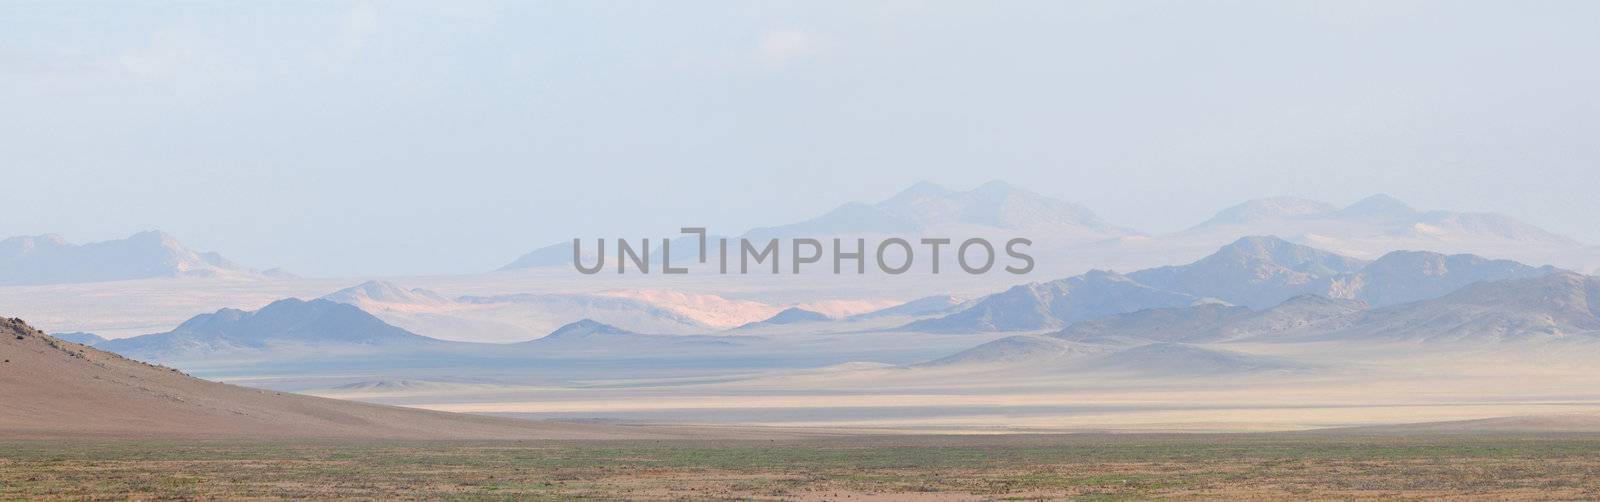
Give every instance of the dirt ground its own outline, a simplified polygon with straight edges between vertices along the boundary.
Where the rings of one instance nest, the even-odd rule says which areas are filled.
[[[1339,499],[1600,499],[1600,434],[1350,434],[1122,435],[860,437],[765,441],[660,440],[441,442],[237,442],[121,440],[12,441],[0,443],[0,499],[182,499],[291,498],[346,499],[857,500],[1134,499],[1157,498],[1234,500]]]

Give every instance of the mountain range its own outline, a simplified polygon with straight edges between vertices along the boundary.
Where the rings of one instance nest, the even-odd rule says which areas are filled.
[[[1143,267],[1193,258],[1205,251],[1249,235],[1276,235],[1285,240],[1365,260],[1401,249],[1485,255],[1561,265],[1589,271],[1600,265],[1600,250],[1586,247],[1569,237],[1496,213],[1420,210],[1383,193],[1341,207],[1321,201],[1291,197],[1274,197],[1251,200],[1223,209],[1201,223],[1179,232],[1153,236],[1112,223],[1083,205],[1042,195],[1001,181],[993,181],[969,190],[955,190],[921,181],[878,203],[850,202],[815,217],[794,223],[756,228],[729,240],[810,237],[946,236],[951,237],[1028,237],[1043,271],[1078,265]],[[230,261],[216,253],[192,251],[164,232],[147,230],[123,239],[77,245],[51,234],[13,237],[0,241],[0,286],[96,282],[165,277],[294,278],[282,269],[255,270]],[[505,270],[572,266],[572,241],[563,241],[531,251],[498,269]],[[696,260],[697,237],[667,233],[672,239],[675,264],[688,265]],[[582,249],[581,259],[590,264],[599,258],[591,242]],[[708,261],[717,262],[716,234],[708,237]],[[651,255],[660,256],[661,238],[652,238]],[[608,258],[615,258],[615,241],[607,248]]]
[[[1503,215],[1491,213],[1444,211],[1440,210],[1422,211],[1386,194],[1376,194],[1341,208],[1319,201],[1287,197],[1257,199],[1224,209],[1208,220],[1186,231],[1190,233],[1223,230],[1262,232],[1296,236],[1321,236],[1350,239],[1378,237],[1449,240],[1481,239],[1563,246],[1580,246],[1573,239]]]
[[[992,181],[968,191],[956,191],[928,182],[918,183],[885,200],[872,204],[855,202],[846,204],[815,218],[786,225],[756,228],[741,236],[754,240],[797,237],[852,235],[934,234],[944,230],[966,228],[1028,231],[1081,241],[1098,240],[1139,234],[1135,231],[1110,224],[1084,206],[1048,197],[999,181]]]
[[[84,244],[73,244],[54,234],[12,237],[0,241],[0,286],[96,282],[165,277],[289,278],[293,275],[278,269],[258,271],[233,263],[215,252],[197,252],[189,249],[172,236],[160,231],[144,231],[122,239]]]
[[[1452,254],[1474,254],[1589,269],[1600,263],[1600,252],[1568,237],[1501,214],[1417,209],[1388,195],[1380,194],[1365,198],[1342,208],[1318,201],[1284,197],[1252,200],[1226,209],[1199,225],[1143,243],[1135,243],[1136,248],[1180,254],[1183,249],[1211,247],[1247,235],[1276,235],[1290,241],[1359,258],[1372,259],[1396,250],[1421,250]]]
[[[1560,271],[1553,267],[1534,267],[1506,260],[1491,260],[1471,255],[1449,255],[1418,251],[1396,251],[1369,262],[1289,242],[1275,236],[1249,236],[1238,240],[1191,264],[1144,269],[1125,275],[1107,271],[1095,271],[1061,280],[1023,285],[977,299],[964,310],[944,316],[911,322],[900,329],[944,333],[1056,329],[1077,321],[1144,310],[1216,302],[1258,309],[1272,307],[1297,296],[1313,294],[1331,298],[1357,300],[1375,308],[1438,297],[1474,283],[1546,276]]]
[[[1193,377],[1293,372],[1308,373],[1338,370],[1315,362],[1257,354],[1260,346],[1311,347],[1289,351],[1336,358],[1347,370],[1352,360],[1370,363],[1375,360],[1478,351],[1500,357],[1525,357],[1529,355],[1600,350],[1600,278],[1562,271],[1535,277],[1522,277],[1475,283],[1435,298],[1376,308],[1357,300],[1303,294],[1262,310],[1216,304],[1147,309],[1076,322],[1056,331],[1003,337],[911,368],[945,371],[1091,373],[1102,379],[1122,375],[1135,378]]]
[[[996,180],[964,192],[925,182],[918,183],[880,202],[850,202],[815,217],[795,223],[755,228],[738,237],[755,240],[809,237],[814,238],[899,235],[1020,236],[1032,238],[1037,255],[1051,258],[1042,265],[1089,256],[1099,259],[1143,257],[1138,267],[1193,258],[1192,249],[1213,249],[1247,235],[1276,235],[1288,241],[1328,250],[1355,258],[1373,259],[1391,251],[1404,249],[1499,256],[1543,262],[1558,258],[1587,269],[1600,265],[1600,255],[1572,239],[1501,214],[1417,209],[1393,197],[1380,193],[1341,207],[1321,201],[1291,197],[1260,198],[1225,208],[1201,223],[1176,233],[1152,236],[1111,223],[1082,205],[1046,196]],[[571,242],[563,242],[536,250],[505,266],[502,270],[572,265]],[[678,249],[695,250],[693,236],[674,239],[674,263],[685,263],[690,254]],[[594,260],[592,244],[583,259]],[[654,252],[659,253],[660,241],[652,238]],[[716,250],[713,244],[710,259],[715,262]]]
[[[1600,278],[1564,271],[1537,277],[1475,283],[1438,298],[1365,311],[1339,329],[1323,330],[1302,335],[1306,338],[1349,340],[1399,340],[1430,343],[1449,342],[1481,343],[1591,341],[1600,336]]]
[[[405,357],[426,354],[455,357],[501,357],[518,354],[585,353],[625,357],[631,353],[719,349],[760,341],[760,337],[738,337],[695,335],[643,334],[589,319],[579,319],[526,342],[498,344],[449,341],[420,335],[388,323],[352,304],[321,298],[307,301],[291,298],[274,302],[254,312],[228,308],[194,317],[168,332],[110,340],[97,340],[91,334],[78,337],[94,343],[97,348],[140,360],[167,363],[215,363],[221,361],[294,361],[307,358],[400,356]],[[341,291],[336,297],[415,298],[431,302],[435,297],[383,283],[371,283]]]
[[[369,281],[324,295],[322,299],[356,306],[389,323],[423,335],[448,340],[499,343],[523,341],[544,336],[560,326],[585,318],[635,331],[674,334],[694,334],[725,329],[770,316],[779,309],[756,302],[730,300],[716,296],[669,291],[623,290],[592,293],[564,293],[477,295],[451,297],[426,289],[404,287],[388,281]]]
[[[1201,300],[1197,297],[1184,293],[1164,290],[1141,284],[1126,276],[1108,271],[1092,271],[1082,275],[1054,281],[1021,285],[976,300],[966,309],[940,317],[914,321],[904,326],[903,330],[937,333],[966,333],[996,331],[1020,331],[1057,328],[1076,321],[1143,309],[1191,305]]]
[[[756,242],[770,239],[847,237],[870,237],[892,235],[947,235],[952,236],[1005,235],[1023,232],[1043,240],[1078,243],[1141,235],[1135,231],[1110,224],[1082,205],[1044,196],[1000,181],[992,181],[971,190],[956,191],[928,182],[918,183],[887,199],[875,203],[849,202],[816,217],[795,223],[755,228],[730,240],[730,252],[740,238]],[[531,252],[504,266],[501,270],[555,266],[571,266],[572,250],[570,242],[554,244]],[[687,263],[697,256],[698,236],[673,238],[673,263]],[[708,236],[708,261],[717,261],[716,236]],[[659,254],[660,241],[652,238],[653,254]],[[586,243],[586,251],[593,251],[593,243]],[[592,253],[583,256],[586,261],[594,258]]]

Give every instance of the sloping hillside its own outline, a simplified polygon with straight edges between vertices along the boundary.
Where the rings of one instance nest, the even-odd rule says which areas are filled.
[[[173,369],[145,364],[92,348],[55,339],[29,327],[18,319],[0,319],[0,393],[5,405],[0,407],[0,437],[19,438],[106,436],[111,437],[430,439],[528,439],[649,437],[653,435],[621,428],[529,421],[428,411],[336,400],[240,387],[192,378]]]

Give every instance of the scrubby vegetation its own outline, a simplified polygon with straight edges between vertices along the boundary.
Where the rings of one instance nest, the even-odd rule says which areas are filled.
[[[1600,436],[1452,434],[1415,436],[1270,434],[1266,435],[1119,435],[831,438],[791,441],[625,441],[442,443],[99,442],[84,439],[0,443],[0,498],[256,498],[663,499],[834,498],[867,494],[914,496],[938,493],[985,498],[1048,498],[1111,499],[1157,497],[1233,499],[1382,498],[1469,496],[1502,499],[1532,498],[1593,499],[1600,495]]]

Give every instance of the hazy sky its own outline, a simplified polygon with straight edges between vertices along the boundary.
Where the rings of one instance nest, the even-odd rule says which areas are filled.
[[[0,235],[55,232],[75,241],[104,240],[155,227],[251,266],[283,266],[309,276],[473,272],[495,268],[536,247],[576,236],[653,236],[695,223],[728,233],[810,217],[848,200],[879,200],[920,179],[964,189],[995,178],[1087,205],[1112,222],[1156,233],[1181,229],[1246,198],[1295,194],[1342,204],[1375,192],[1387,192],[1420,207],[1504,212],[1590,243],[1600,243],[1600,37],[1600,2],[1051,2],[1036,2],[360,2],[0,2]]]

